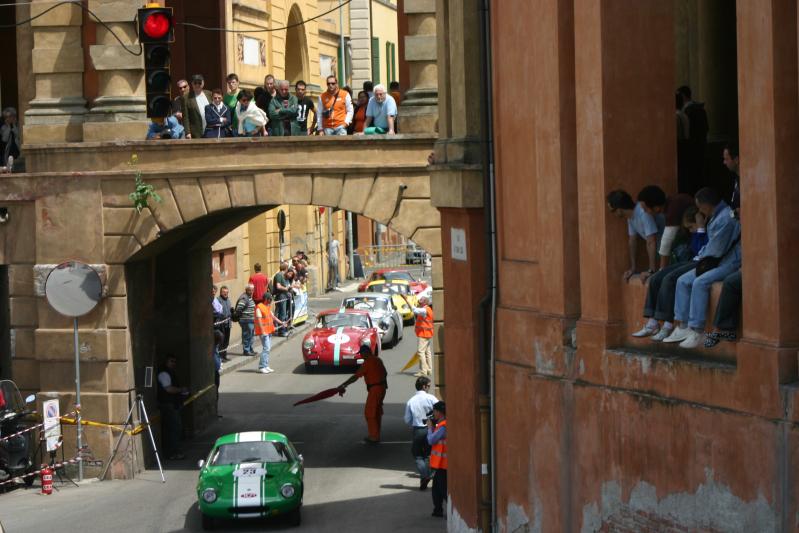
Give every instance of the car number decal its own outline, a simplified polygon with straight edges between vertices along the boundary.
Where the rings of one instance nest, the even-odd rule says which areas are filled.
[[[266,472],[259,463],[245,463],[237,465],[233,473],[235,480],[234,487],[236,500],[235,505],[237,508],[246,507],[256,507],[262,505],[263,485],[264,475],[258,475],[259,471],[266,473]]]
[[[340,353],[342,344],[346,343],[350,341],[350,337],[343,333],[344,327],[339,327],[334,335],[328,336],[327,341],[334,345],[334,349],[333,362],[334,366],[339,366],[340,362]]]

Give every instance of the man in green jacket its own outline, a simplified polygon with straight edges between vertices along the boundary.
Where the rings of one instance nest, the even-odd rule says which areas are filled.
[[[277,85],[277,94],[271,99],[267,113],[270,120],[271,132],[271,136],[295,136],[300,135],[299,126],[295,119],[298,111],[298,103],[296,97],[289,93],[289,82],[286,80],[280,80]]]

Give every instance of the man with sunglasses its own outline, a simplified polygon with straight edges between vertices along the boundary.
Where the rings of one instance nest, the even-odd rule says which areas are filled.
[[[318,108],[320,115],[318,126],[318,135],[347,135],[347,128],[352,121],[354,112],[351,97],[347,91],[340,91],[338,85],[336,77],[332,75],[327,77],[327,90],[319,96]]]
[[[187,80],[182,79],[177,82],[178,95],[172,101],[172,114],[181,124],[183,123],[184,107],[184,97],[188,95],[189,89],[189,84]]]
[[[204,77],[200,74],[194,74],[191,79],[191,90],[187,95],[183,96],[184,120],[184,126],[187,139],[196,138],[202,138],[206,127],[205,113],[205,109],[210,103],[212,99],[211,91],[204,90]]]

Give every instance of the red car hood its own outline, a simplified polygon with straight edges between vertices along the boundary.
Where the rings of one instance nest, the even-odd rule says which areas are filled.
[[[348,349],[357,352],[360,348],[362,344],[362,339],[369,334],[369,330],[348,327],[342,328],[321,328],[312,330],[309,334],[307,338],[313,338],[318,348],[328,347],[333,348],[337,340],[340,340],[342,350]]]

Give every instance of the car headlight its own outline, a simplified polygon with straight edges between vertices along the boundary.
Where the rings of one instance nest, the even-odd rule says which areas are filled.
[[[304,340],[302,345],[303,349],[309,350],[313,348],[315,343],[313,339],[308,339]]]
[[[288,498],[289,498],[293,497],[295,493],[295,489],[293,485],[288,483],[282,486],[280,490],[283,497]]]
[[[371,339],[367,337],[362,340],[362,345],[369,347],[371,346]]]
[[[203,491],[202,496],[203,500],[207,503],[212,503],[216,501],[217,499],[217,495],[215,489],[211,488],[208,488]]]
[[[381,327],[385,329],[389,328],[391,324],[391,323],[387,318],[383,318],[380,322]]]

